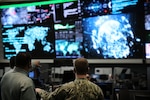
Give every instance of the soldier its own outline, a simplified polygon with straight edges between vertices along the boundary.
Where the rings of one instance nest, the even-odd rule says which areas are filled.
[[[79,58],[75,60],[74,65],[74,71],[76,79],[75,80],[68,83],[66,83],[56,89],[52,92],[50,92],[50,93],[38,88],[36,88],[36,92],[40,95],[43,100],[104,100],[104,96],[101,88],[92,82],[87,79],[86,75],[88,72],[88,63],[87,59],[83,58]]]

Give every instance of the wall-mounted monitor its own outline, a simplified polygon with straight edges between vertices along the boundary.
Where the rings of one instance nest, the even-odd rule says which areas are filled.
[[[33,25],[11,25],[3,26],[2,31],[2,40],[3,44],[4,56],[5,59],[9,59],[13,56],[14,56],[19,52],[30,52],[32,56],[32,58],[36,59],[53,58],[55,57],[55,53],[54,36],[53,27],[48,25],[43,25],[35,24]]]
[[[54,32],[53,13],[53,6],[55,2],[45,1],[39,3],[37,2],[18,2],[14,3],[14,2],[10,5],[9,5],[6,3],[3,4],[0,9],[1,9],[1,14],[2,34],[2,39],[3,45],[4,59],[10,59],[12,55],[13,56],[14,56],[19,52],[29,52],[32,56],[33,59],[50,59],[55,58],[55,49]]]
[[[96,61],[110,59],[116,60],[118,62],[116,59],[142,59],[144,54],[143,40],[144,34],[144,19],[143,6],[139,6],[143,3],[141,0],[62,0],[46,0],[38,2],[36,1],[5,3],[1,3],[0,9],[1,13],[1,27],[4,56],[4,59],[9,59],[10,57],[15,55],[19,52],[23,52],[27,51],[30,52],[34,59],[55,59],[53,58],[62,59],[74,59],[80,57],[84,57],[90,60],[95,59],[91,62]]]
[[[77,21],[73,20],[75,21],[63,21],[60,23],[58,23],[54,25],[55,31],[55,46],[56,54],[56,58],[70,58],[72,59],[77,58],[83,56],[83,46],[82,44],[83,40],[83,36],[82,32],[80,28],[81,28],[81,21]]]
[[[143,47],[141,34],[143,33],[137,31],[138,25],[137,26],[138,23],[136,15],[133,13],[120,13],[122,14],[106,15],[93,17],[83,18],[82,21],[83,27],[84,47],[86,51],[87,57],[87,58],[110,59],[118,59],[137,58],[143,58]]]
[[[11,8],[11,6],[7,8],[3,8],[1,12],[1,21],[2,25],[11,25],[26,24],[33,24],[46,22],[48,20],[54,18],[52,17],[53,11],[53,5],[51,4],[47,5],[49,4],[45,5],[34,5],[19,7],[14,6],[14,7],[12,6]]]
[[[140,5],[144,4],[139,0],[100,0],[102,1],[96,0],[88,0],[90,1],[83,0],[79,0],[81,1],[81,5],[82,11],[81,9],[83,34],[85,52],[85,56],[90,59],[135,59],[139,58],[139,59],[144,57],[144,46],[143,41],[144,33],[144,29],[143,24],[144,26],[143,13],[143,6]]]

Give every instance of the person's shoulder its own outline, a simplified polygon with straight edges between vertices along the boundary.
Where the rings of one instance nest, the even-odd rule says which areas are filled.
[[[13,70],[12,69],[4,73],[4,76],[3,74],[2,78],[11,76],[11,74]]]
[[[67,91],[74,88],[75,86],[74,82],[72,81],[70,82],[68,82],[61,85],[59,89]]]
[[[19,73],[15,74],[20,76],[16,77],[18,78],[18,82],[19,80],[21,84],[28,86],[33,86],[33,80],[25,74],[17,72]]]
[[[62,85],[62,87],[73,87],[74,86],[74,82],[72,81],[70,82],[68,82]]]
[[[33,80],[29,77],[25,75],[23,77],[24,79],[23,80],[27,82],[32,82]]]
[[[24,77],[24,79],[20,80],[21,85],[24,87],[34,87],[34,84],[32,79],[28,77]]]
[[[98,85],[96,83],[89,81],[90,84],[97,87]]]
[[[89,82],[91,87],[94,89],[101,91],[100,85],[99,87],[97,84],[90,81]]]

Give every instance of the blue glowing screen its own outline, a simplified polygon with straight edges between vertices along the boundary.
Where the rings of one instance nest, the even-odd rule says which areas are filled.
[[[83,44],[82,46],[83,39],[83,35],[81,29],[80,30],[82,23],[81,25],[81,21],[71,21],[65,22],[64,20],[64,22],[56,24],[55,25],[55,46],[56,54],[56,58],[77,58],[83,56]]]
[[[53,4],[46,4],[29,6],[19,7],[10,7],[1,9],[1,26],[2,38],[4,54],[4,59],[10,59],[11,56],[15,56],[19,52],[30,52],[34,60],[35,59],[42,59],[65,58],[71,58],[85,57],[91,59],[115,59],[138,58],[143,58],[143,37],[144,29],[143,25],[145,24],[145,30],[150,31],[150,16],[149,9],[150,3],[145,3],[144,8],[146,9],[145,16],[145,22],[144,21],[144,17],[142,12],[143,8],[140,8],[139,3],[140,0],[78,0],[76,1],[68,2]],[[147,42],[149,42],[149,32],[146,35]]]
[[[137,10],[136,7],[139,1],[140,0],[112,0],[112,14],[122,13],[126,12],[130,12],[134,10]]]
[[[110,13],[112,8],[111,7],[111,0],[81,0],[81,12],[82,10],[81,14],[83,17],[87,17],[92,16],[102,15],[109,14]]]
[[[56,40],[55,44],[56,42],[56,57],[59,58],[77,58],[81,56],[80,49],[80,42],[73,42],[65,40]]]
[[[108,15],[96,17],[83,18],[83,24],[84,42],[85,50],[87,53],[87,57],[90,58],[100,58],[109,59],[113,58],[117,59],[128,58],[138,58],[136,53],[139,52],[141,52],[141,39],[137,37],[136,36],[136,35],[133,28],[134,28],[131,23],[132,22],[131,19],[132,16],[129,14],[121,14],[117,15]],[[140,57],[142,56],[140,55],[139,55]]]
[[[54,34],[50,32],[52,32],[50,27],[49,26],[31,25],[25,26],[23,25],[17,26],[11,25],[13,26],[5,26],[2,30],[3,41],[4,53],[4,58],[9,59],[10,59],[11,56],[15,56],[18,52],[30,52],[33,58],[50,58],[54,57],[55,52],[54,51]]]

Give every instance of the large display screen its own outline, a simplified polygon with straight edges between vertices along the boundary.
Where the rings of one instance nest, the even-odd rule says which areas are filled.
[[[148,4],[144,6],[139,6],[143,2],[140,0],[62,0],[45,0],[38,2],[14,2],[9,4],[5,3],[0,5],[1,17],[1,22],[2,38],[4,54],[4,59],[10,59],[11,56],[15,56],[19,52],[30,52],[34,59],[42,59],[67,58],[72,59],[80,57],[85,57],[89,59],[114,59],[143,58],[144,51],[143,47],[144,27],[141,27],[145,24],[145,29],[149,31],[149,27],[146,20],[144,24],[144,13],[142,15],[143,7],[148,7]],[[145,19],[149,18],[147,12]]]
[[[54,39],[53,28],[48,25],[49,26],[43,25],[37,25],[33,24],[35,25],[17,25],[3,26],[2,31],[2,33],[3,39],[2,39],[4,51],[4,58],[6,59],[10,59],[11,56],[15,56],[18,52],[30,52],[33,58],[37,59],[38,58],[54,58],[55,56],[55,51],[54,47],[55,47],[54,43]]]
[[[19,52],[30,52],[30,55],[31,53],[33,59],[50,59],[55,58],[55,45],[54,38],[55,40],[54,31],[54,25],[52,11],[53,6],[52,4],[49,4],[45,5],[36,5],[22,6],[24,7],[18,6],[9,6],[5,8],[1,9],[1,13],[2,33],[2,38],[4,54],[4,59],[9,59],[12,57],[10,56],[14,56]]]
[[[87,53],[88,58],[102,58],[106,59],[113,58],[117,59],[134,58],[140,58],[143,56],[139,54],[137,54],[143,52],[142,47],[142,41],[138,34],[140,33],[136,33],[136,23],[133,22],[136,22],[135,17],[134,15],[130,14],[116,14],[114,15],[108,15],[95,17],[83,18],[83,23],[84,43],[85,49]]]

